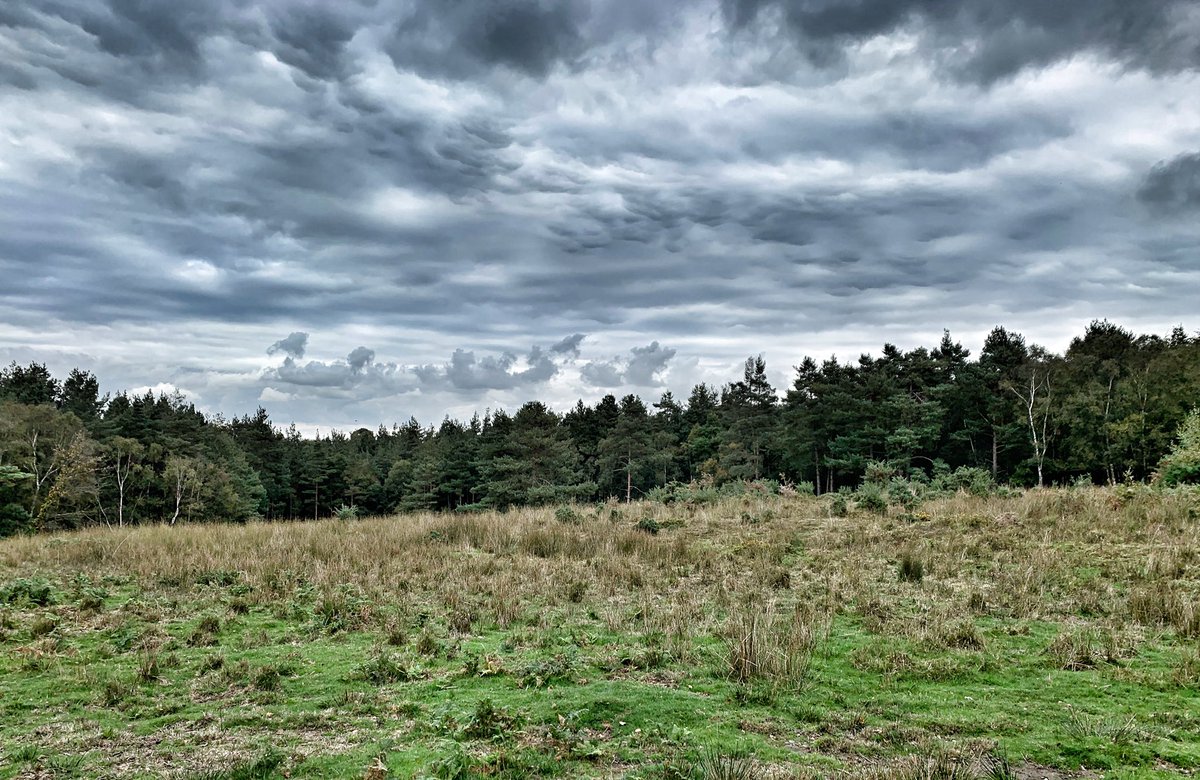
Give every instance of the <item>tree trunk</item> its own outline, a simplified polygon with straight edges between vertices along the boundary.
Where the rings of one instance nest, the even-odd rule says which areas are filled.
[[[626,504],[631,503],[632,481],[632,463],[631,450],[627,450],[627,462],[626,469],[627,475],[626,498]]]
[[[996,428],[994,425],[992,428],[992,456],[991,469],[993,481],[998,480],[998,438]]]

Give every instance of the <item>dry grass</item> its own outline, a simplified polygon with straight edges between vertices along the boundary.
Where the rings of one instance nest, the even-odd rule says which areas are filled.
[[[131,640],[140,656],[135,680],[110,683],[114,706],[125,696],[122,685],[153,686],[172,659],[152,630],[158,618],[210,583],[220,584],[227,613],[200,619],[185,643],[197,652],[228,643],[225,624],[251,610],[301,618],[307,632],[375,631],[379,655],[357,673],[366,679],[398,680],[435,655],[444,659],[470,637],[499,628],[513,648],[541,648],[562,625],[587,625],[628,639],[610,652],[589,649],[586,633],[572,641],[615,676],[634,670],[670,687],[683,668],[706,667],[740,684],[792,691],[805,687],[834,621],[852,622],[862,642],[847,660],[859,671],[930,681],[950,679],[984,668],[1001,640],[980,630],[981,618],[1021,632],[1034,620],[1054,623],[1059,634],[1037,639],[1043,670],[1087,670],[1120,663],[1153,637],[1181,640],[1200,636],[1196,605],[1200,587],[1200,501],[1195,494],[1074,488],[993,498],[958,495],[924,504],[917,523],[895,511],[834,517],[826,498],[752,495],[697,506],[571,507],[571,515],[553,508],[462,515],[424,514],[345,521],[97,529],[0,541],[0,583],[49,576],[60,582],[121,582],[143,594],[114,609],[86,609],[86,586],[72,598],[73,607],[35,624],[11,620],[0,606],[0,638],[26,630],[30,639],[6,646],[27,670],[52,669],[65,652],[59,624],[111,629],[135,617],[146,629]],[[987,777],[975,756],[967,760],[908,759],[867,769],[864,777]],[[281,672],[233,666],[209,677],[260,692],[278,687]],[[1193,692],[1200,683],[1200,662],[1191,650],[1174,662],[1168,683]],[[766,776],[763,763],[713,758],[710,776]],[[535,688],[549,675],[570,678],[570,665],[556,669],[508,670]],[[864,749],[854,725],[827,748],[848,757]],[[482,677],[501,669],[497,658],[456,659]],[[650,517],[663,531],[649,535],[635,525]]]

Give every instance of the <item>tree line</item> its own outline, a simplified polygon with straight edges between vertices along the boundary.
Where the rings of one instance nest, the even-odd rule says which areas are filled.
[[[988,335],[977,360],[947,333],[936,347],[903,351],[888,343],[879,355],[847,361],[803,359],[784,394],[770,384],[762,357],[748,358],[742,377],[719,388],[698,384],[682,402],[667,391],[650,405],[636,395],[610,396],[557,413],[538,400],[464,421],[447,418],[434,428],[415,421],[312,438],[272,424],[266,409],[230,420],[204,414],[179,394],[101,396],[96,376],[77,368],[60,381],[42,364],[10,365],[0,373],[0,535],[102,524],[320,518],[339,511],[460,510],[641,497],[672,483],[781,480],[819,494],[856,486],[871,467],[918,479],[963,468],[984,471],[998,482],[1031,487],[1085,478],[1099,483],[1146,479],[1154,474],[1185,417],[1200,401],[1200,339],[1177,327],[1169,336],[1137,335],[1105,320],[1094,322],[1059,356],[999,326]]]

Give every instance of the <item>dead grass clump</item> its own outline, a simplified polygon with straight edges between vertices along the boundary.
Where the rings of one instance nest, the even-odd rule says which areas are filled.
[[[1057,668],[1069,671],[1077,671],[1093,669],[1104,663],[1117,663],[1132,654],[1133,649],[1127,639],[1111,629],[1104,630],[1090,627],[1083,627],[1059,632],[1046,648],[1046,654]]]
[[[789,689],[798,689],[807,678],[815,652],[828,633],[828,618],[799,607],[792,610],[790,615],[780,615],[774,602],[769,602],[763,607],[752,605],[741,608],[730,615],[724,631],[727,670],[730,678],[741,684],[757,681],[764,681],[772,685]]]
[[[1193,638],[1200,637],[1200,615],[1197,611],[1195,601],[1173,584],[1164,580],[1159,580],[1150,585],[1136,588],[1130,591],[1128,599],[1128,610],[1132,618],[1143,625],[1155,627],[1172,628],[1180,638]]]

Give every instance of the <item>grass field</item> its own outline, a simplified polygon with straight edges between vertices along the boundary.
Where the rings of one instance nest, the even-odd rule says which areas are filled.
[[[609,505],[470,515],[418,515],[348,521],[102,530],[0,541],[0,778],[67,777],[363,777],[914,778],[1175,777],[1200,770],[1200,496],[1136,488],[1040,490],[1005,498],[952,497],[884,515],[853,508],[836,518],[827,499],[749,494],[706,503]]]

